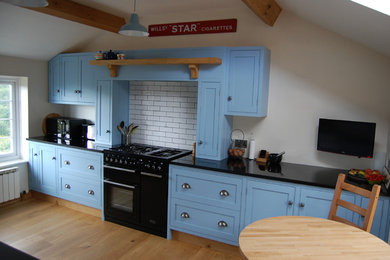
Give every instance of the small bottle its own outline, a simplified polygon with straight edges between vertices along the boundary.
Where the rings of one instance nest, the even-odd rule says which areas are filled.
[[[98,60],[102,60],[103,58],[103,54],[100,50],[99,52],[95,54],[95,59]]]

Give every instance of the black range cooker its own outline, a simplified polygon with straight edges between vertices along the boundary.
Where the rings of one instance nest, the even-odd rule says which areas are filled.
[[[160,236],[166,237],[167,227],[167,214],[168,180],[169,162],[174,159],[190,154],[192,151],[139,144],[126,145],[104,150],[104,210],[105,220],[113,222]]]

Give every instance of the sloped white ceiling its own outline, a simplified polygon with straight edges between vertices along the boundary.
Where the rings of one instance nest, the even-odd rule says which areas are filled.
[[[98,29],[47,15],[4,3],[0,2],[0,54],[4,55],[36,59],[47,60],[59,52],[77,50],[86,43],[94,40],[102,31]],[[367,8],[348,0],[276,0],[281,7],[307,20],[362,44],[390,58],[390,17]],[[238,0],[200,0],[194,1],[172,0],[157,1],[147,0],[138,0],[136,10],[141,18],[141,23],[146,26],[148,25],[147,17],[153,15],[167,15],[167,23],[172,22],[169,18],[170,14],[211,10],[217,10],[221,8],[247,8],[243,2]],[[123,17],[127,20],[133,8],[133,0],[118,0],[114,1],[98,0],[73,0],[75,1]]]

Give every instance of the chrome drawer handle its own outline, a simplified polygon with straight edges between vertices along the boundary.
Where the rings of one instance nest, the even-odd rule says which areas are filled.
[[[191,189],[191,186],[187,183],[183,183],[182,185],[182,189]]]
[[[288,205],[291,206],[293,205],[293,201],[288,201]]]
[[[94,191],[92,190],[88,190],[88,194],[90,195],[94,195]]]
[[[67,160],[64,161],[65,165],[70,165],[70,162]]]
[[[72,188],[71,187],[69,184],[65,184],[65,188],[68,189]]]
[[[189,214],[186,212],[182,212],[180,216],[182,217],[180,218],[186,218],[184,219],[190,218]]]
[[[224,221],[219,221],[218,224],[218,226],[224,228],[228,226],[228,224]]]
[[[93,170],[94,170],[94,166],[93,165],[89,165],[88,168],[88,169]]]
[[[229,192],[225,190],[221,190],[219,193],[220,196],[225,197],[229,196]]]

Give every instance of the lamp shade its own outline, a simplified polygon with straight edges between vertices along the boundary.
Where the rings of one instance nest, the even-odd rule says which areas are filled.
[[[127,36],[148,36],[149,34],[146,28],[140,24],[139,23],[139,19],[137,14],[136,13],[132,13],[130,17],[130,22],[124,25],[123,25],[119,31],[119,35],[120,34]]]
[[[49,4],[47,0],[3,0],[3,2],[6,2],[11,4],[20,6],[25,7],[30,7],[34,8],[41,7],[45,7]]]

